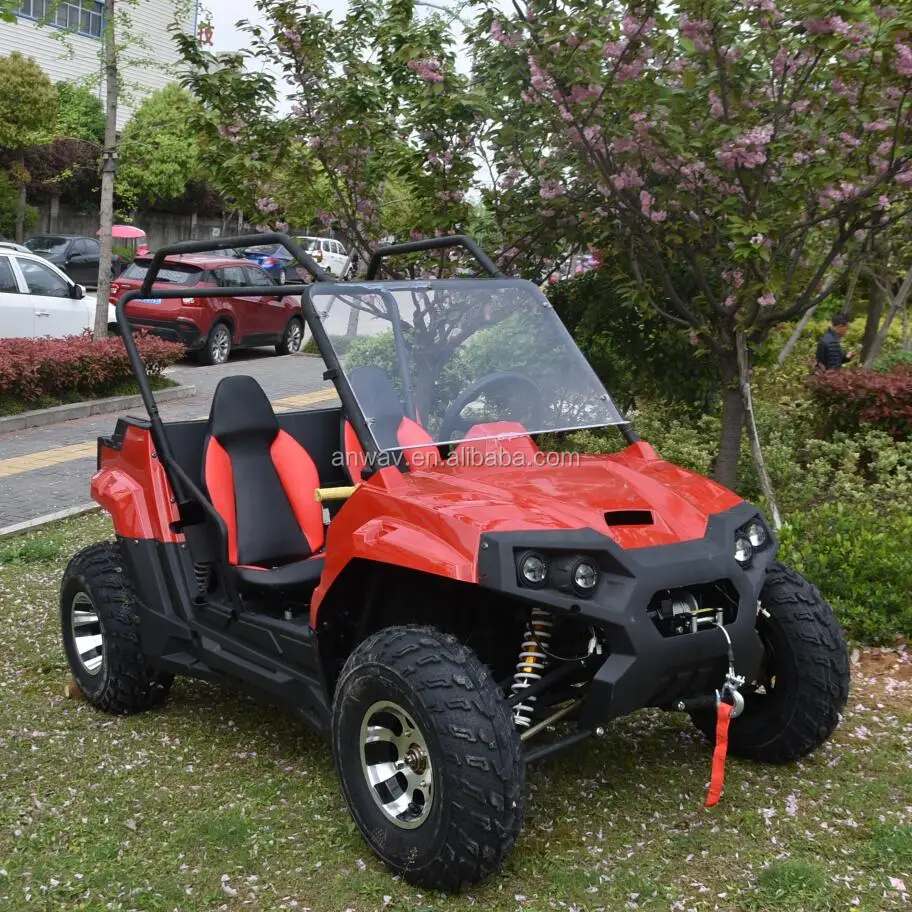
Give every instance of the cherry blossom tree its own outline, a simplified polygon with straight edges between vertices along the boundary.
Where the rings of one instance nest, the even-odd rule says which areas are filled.
[[[581,4],[572,0],[530,0],[509,14],[496,5],[486,9],[473,36],[477,79],[493,89],[496,110],[485,138],[495,181],[487,197],[502,224],[516,224],[516,238],[539,234],[550,225],[561,244],[588,242],[611,251],[610,260],[645,307],[653,307],[713,354],[723,383],[722,429],[715,477],[734,487],[743,425],[747,425],[765,494],[777,513],[752,419],[749,352],[776,324],[798,318],[850,275],[874,237],[907,217],[912,203],[912,98],[912,22],[909,12],[845,3],[774,0],[682,0],[667,2]]]
[[[250,48],[235,54],[208,54],[190,35],[177,35],[187,69],[183,82],[205,104],[199,127],[203,135],[203,163],[212,180],[262,225],[282,229],[289,223],[337,227],[364,256],[383,239],[449,232],[464,225],[471,210],[465,198],[476,169],[471,155],[483,97],[456,71],[452,35],[442,17],[416,15],[413,0],[356,0],[339,23],[330,14],[289,0],[261,0],[256,4],[268,24],[243,26],[250,36]],[[290,114],[276,115],[280,94],[290,101]],[[408,229],[404,223],[403,207],[409,211]]]

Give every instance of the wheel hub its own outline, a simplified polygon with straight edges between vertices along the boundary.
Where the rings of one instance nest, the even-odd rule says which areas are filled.
[[[89,595],[84,592],[78,592],[73,599],[70,612],[71,630],[76,656],[84,673],[93,676],[99,675],[104,661],[104,637],[99,617]]]
[[[409,713],[398,704],[391,701],[380,701],[370,706],[363,716],[360,737],[360,751],[363,773],[373,800],[388,821],[403,829],[413,829],[421,825],[428,817],[434,801],[433,767],[425,738]]]

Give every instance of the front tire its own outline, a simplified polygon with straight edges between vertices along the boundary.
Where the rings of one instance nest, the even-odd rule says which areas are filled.
[[[492,874],[512,849],[522,825],[524,768],[520,739],[503,696],[487,669],[474,653],[452,636],[429,627],[389,627],[368,638],[350,656],[339,679],[333,704],[332,738],[335,761],[349,809],[366,842],[383,861],[412,884],[453,893]]]
[[[173,681],[173,675],[157,671],[150,666],[140,647],[139,624],[132,587],[122,565],[119,547],[112,543],[100,543],[85,549],[74,556],[65,570],[61,585],[60,616],[65,652],[75,679],[89,702],[98,709],[115,714],[131,714],[152,708],[164,701]]]
[[[849,662],[844,636],[831,608],[823,599],[818,590],[794,570],[777,561],[769,570],[760,597],[762,610],[757,619],[757,629],[766,651],[762,680],[745,689],[744,712],[730,723],[729,750],[734,756],[783,765],[811,753],[828,739],[836,727],[847,700],[850,679]],[[715,736],[715,712],[700,711],[692,714],[693,722],[712,741]]]
[[[283,334],[281,342],[276,345],[276,353],[279,355],[287,355],[299,352],[302,344],[304,331],[302,321],[297,317],[293,317],[288,323]]]

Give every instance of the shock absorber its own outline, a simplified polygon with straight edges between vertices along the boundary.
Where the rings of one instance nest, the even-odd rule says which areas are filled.
[[[520,694],[531,686],[533,682],[540,680],[547,663],[547,656],[545,651],[550,643],[553,624],[549,613],[544,609],[537,607],[532,609],[529,622],[526,628],[511,689],[514,694]],[[526,700],[516,703],[513,708],[514,725],[521,728],[528,728],[531,723],[536,697],[532,696]]]

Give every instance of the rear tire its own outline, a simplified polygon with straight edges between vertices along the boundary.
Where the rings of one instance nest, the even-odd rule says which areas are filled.
[[[830,606],[824,601],[818,590],[794,570],[777,561],[769,570],[760,597],[763,612],[757,617],[757,629],[766,649],[764,668],[765,683],[753,692],[745,688],[744,712],[730,723],[729,750],[734,756],[783,765],[811,753],[828,739],[836,727],[847,700],[850,679],[849,660],[843,634]],[[712,741],[715,737],[715,713],[710,710],[691,713],[695,725]]]
[[[165,700],[174,678],[172,674],[157,671],[150,666],[140,647],[139,618],[130,581],[123,569],[119,546],[113,543],[100,543],[85,549],[72,558],[64,573],[61,586],[60,613],[64,647],[74,677],[89,702],[98,709],[115,714],[133,714],[152,708]]]
[[[218,322],[211,329],[204,346],[199,352],[199,360],[205,365],[212,366],[227,363],[232,349],[232,338],[230,326],[223,322]]]
[[[289,320],[282,337],[282,341],[275,346],[277,355],[287,355],[296,353],[300,351],[302,345],[304,332],[302,322],[299,317],[294,317]]]
[[[351,654],[340,676],[333,703],[332,738],[335,761],[349,808],[364,839],[384,862],[414,885],[453,893],[492,874],[513,848],[523,820],[524,763],[519,736],[505,701],[489,671],[470,649],[451,636],[429,627],[389,627],[368,638]]]

